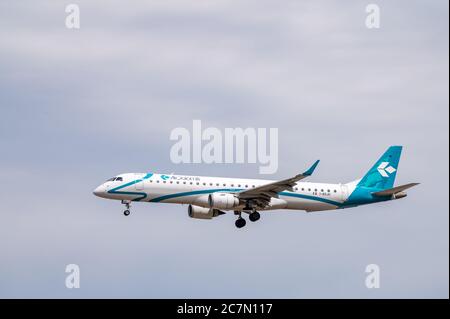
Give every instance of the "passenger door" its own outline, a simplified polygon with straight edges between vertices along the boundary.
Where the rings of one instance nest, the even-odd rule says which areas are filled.
[[[135,184],[135,189],[139,191],[142,191],[144,188],[144,181],[142,180],[142,176],[141,179],[137,182]],[[138,177],[140,176],[136,176],[136,179],[140,178]]]

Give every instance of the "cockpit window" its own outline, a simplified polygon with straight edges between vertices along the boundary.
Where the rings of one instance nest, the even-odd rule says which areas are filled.
[[[108,179],[107,182],[112,181],[116,180],[115,179],[115,177]]]
[[[123,181],[123,178],[122,177],[118,177],[117,176],[116,181]]]

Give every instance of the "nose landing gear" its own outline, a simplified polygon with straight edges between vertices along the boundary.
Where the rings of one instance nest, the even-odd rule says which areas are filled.
[[[131,213],[130,209],[131,205],[131,201],[127,201],[123,200],[122,203],[123,204],[124,204],[126,208],[123,213],[125,216],[129,216]]]

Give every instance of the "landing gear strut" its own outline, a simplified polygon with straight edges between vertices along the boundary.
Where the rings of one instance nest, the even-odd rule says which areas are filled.
[[[125,216],[129,216],[131,213],[130,209],[131,205],[131,202],[129,201],[122,201],[122,204],[124,204],[126,208],[123,213]]]

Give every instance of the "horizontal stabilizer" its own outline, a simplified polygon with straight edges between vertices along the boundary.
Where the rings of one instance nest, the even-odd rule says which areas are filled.
[[[385,190],[372,193],[372,195],[379,196],[390,196],[401,192],[409,188],[410,188],[420,184],[418,183],[411,183],[407,184],[391,188]]]

